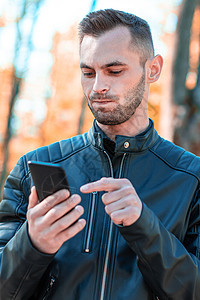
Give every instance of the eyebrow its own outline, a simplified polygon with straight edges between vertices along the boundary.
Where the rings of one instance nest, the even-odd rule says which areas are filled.
[[[93,68],[83,63],[80,63],[80,68],[92,69]]]
[[[114,66],[127,66],[127,64],[121,62],[116,60],[117,61],[114,61],[110,63],[104,65],[100,68],[102,69]],[[93,69],[92,67],[85,64],[86,63],[81,63],[80,66],[81,70],[83,68],[89,69]]]

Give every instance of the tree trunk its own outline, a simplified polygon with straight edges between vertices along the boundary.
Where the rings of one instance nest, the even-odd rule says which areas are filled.
[[[41,4],[43,0],[36,0],[34,4],[27,0],[23,0],[20,18],[17,18],[16,23],[16,39],[14,53],[14,60],[13,62],[14,70],[12,82],[12,90],[9,107],[9,111],[7,121],[7,126],[5,135],[2,148],[3,152],[2,154],[3,158],[2,171],[0,175],[0,196],[1,196],[5,179],[7,175],[7,166],[9,159],[9,145],[13,134],[12,130],[11,123],[13,116],[13,109],[19,93],[22,80],[24,78],[30,54],[32,50],[32,43],[31,43],[34,26],[38,16],[38,11]],[[27,41],[28,51],[24,60],[24,64],[21,71],[18,68],[18,61],[21,48],[22,44],[22,35],[19,24],[26,14],[26,9],[29,4],[35,5],[34,6],[32,20],[32,25]]]
[[[174,138],[174,142],[187,150],[195,153],[196,154],[200,154],[200,140],[199,136],[200,124],[200,109],[199,111],[200,104],[199,93],[200,93],[198,84],[199,78],[197,79],[195,88],[191,90],[187,89],[186,85],[186,81],[188,73],[190,69],[189,54],[190,56],[191,31],[194,14],[195,10],[199,4],[199,0],[184,0],[181,7],[177,29],[176,51],[175,54],[173,68],[173,84],[172,88],[173,94],[173,101],[176,105],[175,127]],[[199,51],[199,57],[200,55],[200,49]],[[198,74],[200,72],[197,70]]]
[[[184,100],[186,96],[186,89],[185,84],[186,78],[189,68],[189,51],[191,31],[192,24],[195,8],[198,0],[183,0],[182,5],[180,11],[177,27],[176,38],[175,53],[173,69],[173,93],[174,103],[180,105],[184,104]]]

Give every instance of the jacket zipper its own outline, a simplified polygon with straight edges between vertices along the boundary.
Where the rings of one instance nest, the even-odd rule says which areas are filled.
[[[106,252],[104,266],[102,279],[102,283],[100,296],[100,300],[102,300],[104,299],[105,289],[107,273],[109,257],[110,252],[111,242],[113,227],[113,223],[111,219],[110,218],[109,234],[108,238],[108,242]],[[111,159],[110,158],[106,151],[104,151],[108,159],[110,167],[111,173],[111,177],[115,178],[114,177],[114,173]],[[119,176],[118,178],[121,178],[122,170],[122,168],[126,154],[125,152],[124,154],[120,165]]]
[[[91,209],[90,218],[89,222],[88,231],[85,247],[84,251],[87,253],[91,252],[90,251],[90,242],[91,238],[92,228],[93,223],[94,215],[96,200],[96,196],[97,192],[93,192],[92,194],[92,198]]]
[[[51,276],[50,281],[44,296],[43,296],[42,300],[47,300],[49,295],[50,295],[51,291],[53,287],[53,285],[54,285],[56,280],[54,276]]]

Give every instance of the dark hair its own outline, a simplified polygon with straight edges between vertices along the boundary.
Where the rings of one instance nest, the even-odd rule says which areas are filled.
[[[154,49],[152,37],[150,28],[147,22],[133,14],[127,13],[122,11],[110,9],[101,10],[92,12],[87,15],[79,24],[79,34],[80,46],[85,35],[89,35],[97,37],[103,34],[107,31],[111,30],[118,26],[123,26],[127,27],[130,31],[132,37],[132,41],[131,45],[135,51],[141,53],[140,58],[142,64],[146,63],[146,60],[154,55]]]

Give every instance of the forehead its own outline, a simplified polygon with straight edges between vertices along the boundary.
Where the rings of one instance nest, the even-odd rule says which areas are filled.
[[[136,51],[135,52],[131,46],[130,48],[131,42],[131,35],[128,28],[120,26],[106,32],[98,37],[88,35],[84,36],[82,43],[80,47],[80,59],[81,63],[86,64],[91,66],[98,65],[104,65],[112,61],[120,61],[128,64],[130,60],[134,60],[139,61],[139,56]]]

